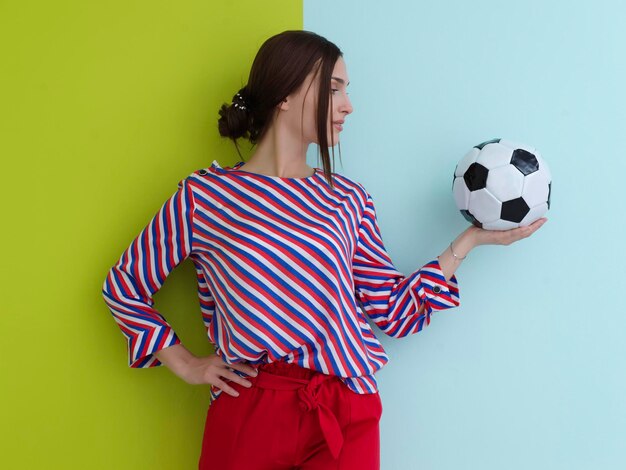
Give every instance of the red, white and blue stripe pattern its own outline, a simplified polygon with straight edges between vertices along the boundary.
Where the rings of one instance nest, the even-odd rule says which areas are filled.
[[[214,160],[209,168],[197,171],[178,183],[178,189],[163,205],[109,271],[103,285],[104,299],[127,340],[130,367],[143,368],[161,365],[154,352],[181,342],[165,318],[153,307],[153,297],[173,269],[187,258],[191,258],[197,273],[199,303],[208,338],[223,361],[230,364],[243,361],[252,365],[281,360],[337,376],[355,393],[375,393],[378,389],[374,373],[388,363],[388,357],[367,321],[366,315],[387,335],[397,338],[418,332],[429,323],[432,312],[460,305],[457,279],[454,275],[447,283],[436,258],[406,277],[396,269],[385,249],[378,225],[372,197],[361,184],[334,172],[335,190],[331,189],[320,168],[307,178],[284,178],[257,174],[238,169],[244,162],[223,168]],[[223,390],[211,385],[211,398],[216,399]],[[425,303],[423,313],[417,310]]]

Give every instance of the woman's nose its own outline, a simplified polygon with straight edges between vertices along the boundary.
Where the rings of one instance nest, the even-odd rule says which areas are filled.
[[[349,98],[347,96],[346,98],[346,102],[343,108],[343,111],[347,113],[345,114],[349,114],[353,112],[353,107]]]

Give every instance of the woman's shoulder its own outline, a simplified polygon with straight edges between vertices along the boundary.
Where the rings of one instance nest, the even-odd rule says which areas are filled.
[[[345,190],[350,192],[356,195],[360,198],[364,200],[368,197],[368,193],[364,185],[353,177],[340,173],[333,173],[333,176],[340,184]]]
[[[193,171],[179,181],[179,187],[183,184],[188,183],[206,182],[213,176],[218,175],[216,169],[221,169],[218,163],[214,160],[210,165],[205,167],[199,168]]]
[[[219,173],[215,170],[222,170],[222,168],[216,160],[213,160],[211,164],[205,167],[200,168],[192,172],[187,178],[197,178],[208,177]]]

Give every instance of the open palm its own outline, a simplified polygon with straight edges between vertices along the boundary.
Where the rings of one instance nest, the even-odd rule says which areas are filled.
[[[466,230],[471,233],[474,239],[475,245],[485,245],[489,244],[504,245],[509,245],[521,239],[529,237],[531,235],[543,225],[548,219],[544,217],[539,219],[531,224],[527,226],[506,230],[486,230],[472,225]]]

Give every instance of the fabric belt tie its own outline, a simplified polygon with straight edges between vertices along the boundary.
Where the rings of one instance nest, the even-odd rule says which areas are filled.
[[[337,376],[322,374],[317,374],[309,379],[302,379],[277,375],[261,370],[258,376],[254,378],[257,386],[263,388],[279,390],[297,390],[298,397],[300,398],[300,408],[305,412],[316,410],[322,432],[329,448],[334,458],[337,459],[339,455],[344,442],[343,434],[336,416],[332,411],[329,406],[319,400],[318,391],[320,385],[327,380],[332,379],[337,379]]]

